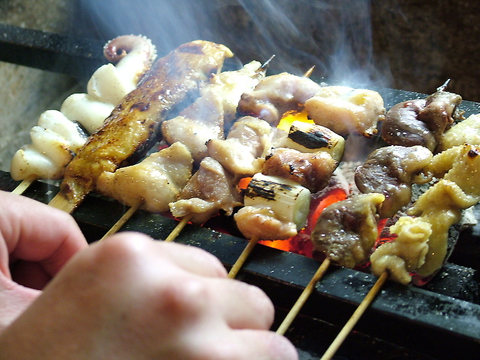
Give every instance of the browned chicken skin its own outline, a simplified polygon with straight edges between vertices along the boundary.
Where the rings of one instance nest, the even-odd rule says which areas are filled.
[[[66,169],[64,179],[61,185],[61,190],[73,206],[78,205],[83,199],[85,195],[94,190],[97,179],[104,171],[113,172],[123,162],[143,147],[153,137],[157,136],[159,126],[166,117],[169,111],[185,99],[189,93],[199,87],[199,82],[205,81],[222,67],[224,59],[233,55],[231,51],[225,46],[206,41],[195,41],[182,45],[156,62],[142,80],[137,89],[128,94],[122,103],[116,107],[100,129],[92,136]]]

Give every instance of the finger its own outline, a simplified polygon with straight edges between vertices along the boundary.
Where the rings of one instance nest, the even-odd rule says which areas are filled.
[[[6,245],[5,247],[0,247],[1,270],[8,275],[8,261],[6,264],[4,259],[9,257],[29,261],[41,262],[45,271],[51,275],[56,273],[74,253],[88,246],[85,238],[72,217],[68,214],[31,199],[22,196],[0,191],[0,236]]]
[[[136,254],[142,257],[144,261],[154,261],[158,266],[162,265],[161,258],[166,263],[173,264],[188,272],[207,277],[219,277],[223,278],[227,276],[225,268],[217,258],[211,254],[199,248],[176,243],[168,243],[161,241],[154,240],[144,234],[132,232],[122,232],[111,236],[102,241],[99,245],[112,248],[104,251],[107,253],[114,251],[125,251],[131,254]]]
[[[229,327],[233,329],[251,329],[268,330],[272,325],[274,318],[274,307],[271,301],[268,297],[260,288],[235,280],[226,279],[216,281],[217,285],[212,287],[212,292],[211,301],[215,301],[217,311],[220,311]]]
[[[221,339],[217,337],[212,341],[203,342],[199,349],[196,349],[198,359],[205,359],[210,358],[230,360],[249,360],[253,359],[272,360],[298,360],[298,354],[292,343],[284,337],[273,332],[256,330],[234,330],[232,333],[226,334],[227,338]]]

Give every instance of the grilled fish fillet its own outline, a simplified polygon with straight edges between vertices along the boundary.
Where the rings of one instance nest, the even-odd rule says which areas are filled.
[[[170,110],[186,99],[193,90],[197,90],[201,82],[207,81],[211,75],[218,72],[223,65],[225,58],[233,56],[232,52],[225,46],[206,41],[198,40],[182,45],[156,62],[142,80],[137,88],[127,95],[124,99],[113,111],[102,127],[93,135],[89,139],[66,168],[64,178],[59,191],[66,197],[73,209],[80,203],[87,194],[95,189],[96,180],[105,171],[114,172],[118,166],[148,143],[151,138],[160,135],[159,127],[162,121],[166,119]]]

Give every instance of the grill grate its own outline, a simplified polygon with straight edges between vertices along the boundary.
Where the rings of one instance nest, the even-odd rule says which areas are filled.
[[[459,359],[461,354],[480,350],[480,307],[478,303],[478,285],[477,272],[480,261],[480,226],[462,234],[451,259],[456,264],[447,264],[426,289],[387,283],[375,301],[362,318],[335,357],[346,359]],[[376,281],[374,276],[353,270],[331,267],[319,284],[286,334],[299,349],[301,359],[315,359],[320,357]],[[103,43],[8,26],[0,25],[0,60],[80,77],[87,77],[104,62],[102,51]],[[316,260],[258,245],[239,274],[238,279],[261,287],[272,299],[277,309],[276,329],[320,265]],[[125,207],[115,201],[91,194],[73,215],[90,241],[100,238],[123,214]],[[229,268],[245,248],[246,240],[188,224],[175,241],[203,248],[217,256]],[[165,238],[177,224],[175,220],[159,215],[138,211],[126,225],[125,230],[141,231],[156,238]],[[24,194],[47,204],[59,188],[44,182],[37,182]],[[399,102],[425,95],[388,89],[376,89],[384,97],[387,108]],[[0,189],[10,191],[17,185],[6,172],[0,172]],[[462,105],[467,115],[480,112],[480,104],[465,101]]]

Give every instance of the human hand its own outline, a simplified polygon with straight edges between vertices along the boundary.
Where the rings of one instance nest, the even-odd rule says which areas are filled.
[[[74,257],[49,284],[39,298],[0,336],[0,348],[9,350],[0,355],[10,359],[123,359],[242,360],[297,359],[296,349],[285,338],[268,330],[272,323],[274,310],[271,302],[260,289],[226,277],[226,271],[217,259],[201,249],[179,244],[156,241],[138,233],[119,233],[91,246]]]
[[[42,289],[45,285],[63,266],[76,252],[88,246],[86,240],[72,217],[61,211],[22,196],[0,191],[0,332],[31,304],[40,293],[38,289]]]

